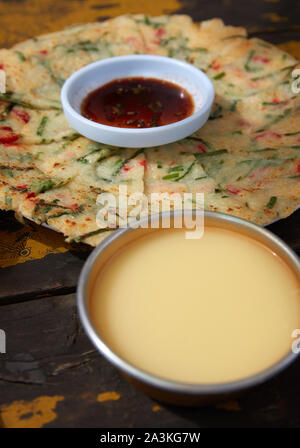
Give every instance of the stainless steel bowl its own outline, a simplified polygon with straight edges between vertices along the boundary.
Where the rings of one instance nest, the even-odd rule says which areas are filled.
[[[89,297],[96,277],[101,267],[112,254],[121,247],[136,239],[146,232],[154,232],[158,229],[132,228],[118,229],[102,242],[91,254],[87,260],[80,275],[77,292],[77,301],[80,319],[87,334],[100,353],[119,369],[126,378],[138,388],[154,398],[166,402],[179,405],[204,405],[238,395],[243,391],[262,383],[281,371],[296,359],[298,355],[292,351],[272,366],[254,375],[236,381],[213,384],[191,384],[173,381],[155,376],[132,365],[115,353],[104,341],[94,328],[89,312]],[[251,237],[264,244],[281,257],[296,275],[300,283],[300,261],[296,254],[280,239],[269,231],[250,222],[230,215],[213,212],[204,212],[204,220],[205,226],[210,225],[232,230]],[[171,228],[177,216],[178,212],[171,212]],[[184,211],[193,217],[194,211]],[[157,215],[154,219],[161,221],[161,215]]]

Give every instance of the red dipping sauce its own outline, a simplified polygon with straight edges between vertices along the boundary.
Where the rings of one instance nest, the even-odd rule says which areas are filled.
[[[81,112],[84,117],[99,123],[110,126],[126,128],[146,128],[167,125],[181,120],[189,116],[193,113],[194,107],[193,99],[187,91],[181,87],[177,85],[167,81],[150,78],[136,77],[121,79],[117,79],[102,86],[88,94],[81,104]]]

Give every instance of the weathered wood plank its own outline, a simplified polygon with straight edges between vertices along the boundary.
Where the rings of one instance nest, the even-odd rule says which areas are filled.
[[[68,252],[63,254],[49,255],[42,259],[24,263],[11,267],[0,269],[0,305],[4,303],[12,303],[24,300],[29,300],[34,297],[48,295],[68,293],[75,291],[79,275],[85,259],[81,258],[79,252]]]
[[[276,378],[242,396],[239,400],[223,403],[211,408],[188,409],[158,404],[129,385],[107,361],[97,353],[84,333],[78,320],[74,294],[58,297],[49,297],[24,303],[2,306],[0,316],[0,327],[6,331],[7,339],[7,354],[0,354],[0,412],[2,426],[91,427],[187,427],[274,426],[300,426],[300,415],[298,411],[300,403],[300,360]]]
[[[275,30],[290,29],[299,25],[300,7],[299,2],[292,0],[277,1],[257,0],[250,0],[246,2],[235,0],[222,0],[224,1],[213,0],[208,2],[199,0],[183,0],[181,8],[175,13],[184,13],[192,16],[196,21],[200,21],[215,17],[219,17],[223,19],[226,24],[246,27],[251,32],[267,31],[269,29],[277,29]]]
[[[76,23],[100,20],[122,14],[143,12],[150,15],[156,15],[172,13],[183,13],[191,15],[197,21],[206,20],[213,17],[221,17],[228,24],[247,27],[251,33],[265,32],[269,30],[291,30],[299,24],[300,8],[299,2],[292,0],[277,1],[257,0],[248,0],[247,4],[237,0],[212,0],[208,2],[196,0],[165,0],[161,2],[143,2],[142,7],[139,2],[129,0],[125,1],[103,0],[97,2],[90,0],[78,0],[55,2],[48,0],[41,2],[37,0],[28,0],[24,1],[14,0],[10,1],[0,0],[0,15],[1,19],[0,42],[0,47],[8,47],[15,43],[40,34],[59,30],[66,26]]]
[[[65,243],[63,235],[40,226],[27,222],[27,226],[17,222],[12,213],[0,212],[0,304],[22,300],[36,296],[71,292],[75,291],[77,281],[80,271],[85,260],[91,251],[90,247],[82,244],[78,245],[69,245]]]
[[[286,30],[281,31],[276,29],[267,31],[262,30],[260,31],[248,32],[249,37],[256,37],[272,43],[276,45],[280,45],[281,44],[289,41],[293,41],[297,42],[297,52],[300,48],[300,43],[299,39],[300,33],[300,26],[294,29]],[[297,57],[294,53],[293,55]]]

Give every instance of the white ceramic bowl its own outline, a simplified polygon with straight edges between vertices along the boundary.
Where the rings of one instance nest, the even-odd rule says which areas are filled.
[[[88,65],[71,75],[64,84],[61,93],[62,106],[69,124],[81,134],[92,140],[114,146],[134,148],[156,146],[176,141],[186,137],[199,129],[208,119],[214,99],[214,89],[211,81],[202,71],[187,63],[174,59],[160,56],[144,55],[131,55],[105,59]],[[194,99],[194,113],[181,121],[159,127],[147,128],[123,128],[104,125],[92,121],[82,116],[80,112],[81,103],[88,93],[105,84],[115,79],[129,77],[137,77],[154,78],[172,82],[186,89]]]

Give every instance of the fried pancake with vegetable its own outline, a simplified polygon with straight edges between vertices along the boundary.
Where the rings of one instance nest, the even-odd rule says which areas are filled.
[[[232,214],[263,225],[287,216],[298,208],[300,195],[300,99],[292,90],[292,71],[300,66],[296,59],[274,46],[259,39],[248,39],[246,31],[239,27],[225,26],[219,18],[196,24],[189,16],[180,15],[149,17],[145,15],[126,15],[102,22],[77,25],[58,32],[38,37],[16,45],[9,50],[0,50],[0,68],[6,72],[7,92],[0,95],[0,208],[7,210],[15,210],[17,214],[51,226],[65,235],[68,241],[81,241],[95,246],[112,231],[109,225],[100,229],[95,219],[102,205],[96,202],[100,193],[112,193],[116,199],[116,211],[120,213],[118,199],[119,186],[127,186],[127,193],[146,194],[150,202],[152,193],[176,193],[180,200],[171,207],[181,207],[184,193],[204,193],[204,204],[206,209]],[[114,56],[145,53],[173,57],[189,62],[207,73],[214,84],[216,94],[212,111],[207,123],[195,134],[175,143],[147,149],[118,148],[93,142],[81,136],[69,126],[62,111],[60,100],[60,90],[65,79],[78,69],[92,62]],[[186,208],[201,206],[194,198]],[[126,212],[129,216],[135,207],[132,203]],[[164,209],[157,198],[157,208]]]

